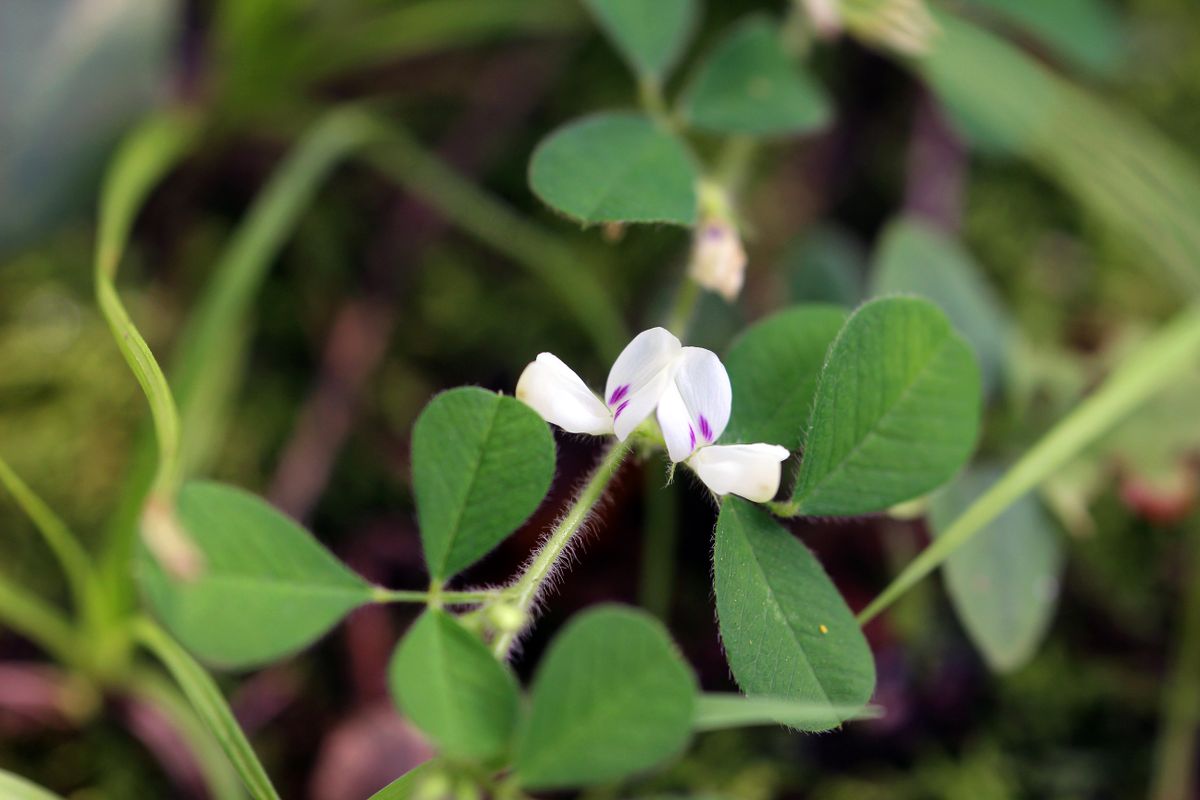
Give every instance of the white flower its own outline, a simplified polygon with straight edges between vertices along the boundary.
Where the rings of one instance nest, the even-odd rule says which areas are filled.
[[[747,261],[747,256],[736,228],[724,219],[712,218],[701,225],[696,231],[689,269],[689,276],[703,287],[719,294],[731,303],[736,299],[743,286]]]
[[[551,353],[542,353],[524,370],[517,384],[516,397],[538,412],[545,420],[571,432],[599,435],[614,434],[622,442],[652,414],[656,415],[671,462],[686,462],[712,491],[720,495],[734,493],[759,503],[772,498],[779,487],[781,464],[789,455],[785,448],[773,445],[715,445],[731,417],[732,391],[727,372],[715,354],[703,348],[682,346],[678,339],[663,328],[654,328],[637,335],[615,361],[607,380],[604,398],[596,396],[571,369]]]

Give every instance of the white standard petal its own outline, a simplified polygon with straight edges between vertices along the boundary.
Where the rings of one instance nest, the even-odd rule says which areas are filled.
[[[619,439],[624,441],[632,431],[654,411],[670,379],[677,359],[682,349],[679,339],[660,327],[642,332],[629,343],[616,360],[609,374],[604,396],[614,420],[614,431]]]
[[[569,432],[603,435],[613,432],[612,415],[601,399],[594,394],[573,370],[551,353],[543,353],[525,368],[517,383],[516,398],[530,406],[547,421]]]
[[[696,449],[713,443],[719,438],[728,423],[732,401],[731,385],[726,369],[715,354],[705,349],[685,346],[682,350],[670,384],[663,393],[657,416],[671,460],[677,462],[687,459]]]
[[[705,484],[717,495],[735,494],[753,502],[765,502],[773,499],[779,488],[781,477],[781,463],[789,457],[789,451],[782,446],[759,443],[758,444],[718,445],[700,448],[687,462]]]

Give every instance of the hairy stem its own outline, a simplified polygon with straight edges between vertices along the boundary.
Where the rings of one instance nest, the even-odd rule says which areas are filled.
[[[960,515],[951,526],[903,570],[859,616],[860,623],[867,623],[945,561],[948,557],[1026,493],[1056,472],[1116,425],[1138,406],[1157,392],[1175,382],[1180,374],[1193,367],[1200,358],[1200,306],[1194,306],[1183,312],[1129,357],[1104,383],[1012,466],[1004,476]]]
[[[571,540],[584,524],[616,474],[630,448],[629,441],[614,443],[594,470],[566,514],[557,524],[511,590],[514,605],[526,620],[530,619],[534,605],[544,586]],[[509,630],[498,633],[493,643],[493,652],[499,658],[506,658],[520,630]]]

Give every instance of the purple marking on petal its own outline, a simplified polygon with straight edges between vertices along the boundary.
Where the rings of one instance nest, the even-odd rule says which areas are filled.
[[[630,401],[626,400],[619,405],[615,411],[614,416],[614,422],[618,418],[624,409],[628,406]]]
[[[705,416],[700,415],[699,420],[702,435],[707,442],[712,442],[713,438],[713,433],[710,425]]]
[[[608,404],[611,406],[616,404],[626,396],[630,388],[630,385],[626,384],[617,387],[613,392],[609,399]]]
[[[719,225],[710,225],[705,227],[703,234],[706,239],[710,241],[716,241],[724,237],[724,231]]]
[[[690,449],[694,450],[696,446],[696,436],[694,430],[690,424],[689,425]]]

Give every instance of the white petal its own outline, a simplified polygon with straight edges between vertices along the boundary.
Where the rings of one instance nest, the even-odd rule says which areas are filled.
[[[551,353],[542,353],[526,367],[517,383],[516,397],[539,413],[545,420],[570,432],[600,435],[613,433],[612,416],[605,405],[567,365]]]
[[[715,354],[702,348],[684,347],[670,385],[664,392],[658,408],[658,419],[671,460],[677,462],[685,460],[698,448],[714,443],[723,432],[728,422],[731,410],[732,394],[729,378],[724,366]]]
[[[681,347],[679,340],[663,328],[654,328],[641,333],[630,342],[618,357],[609,374],[604,396],[614,418],[614,429],[617,436],[622,441],[653,412],[669,380]]]
[[[711,490],[718,495],[735,494],[754,502],[765,502],[772,499],[778,491],[781,477],[781,463],[789,457],[789,451],[782,446],[759,443],[758,444],[718,445],[701,448],[688,460],[688,464]]]

